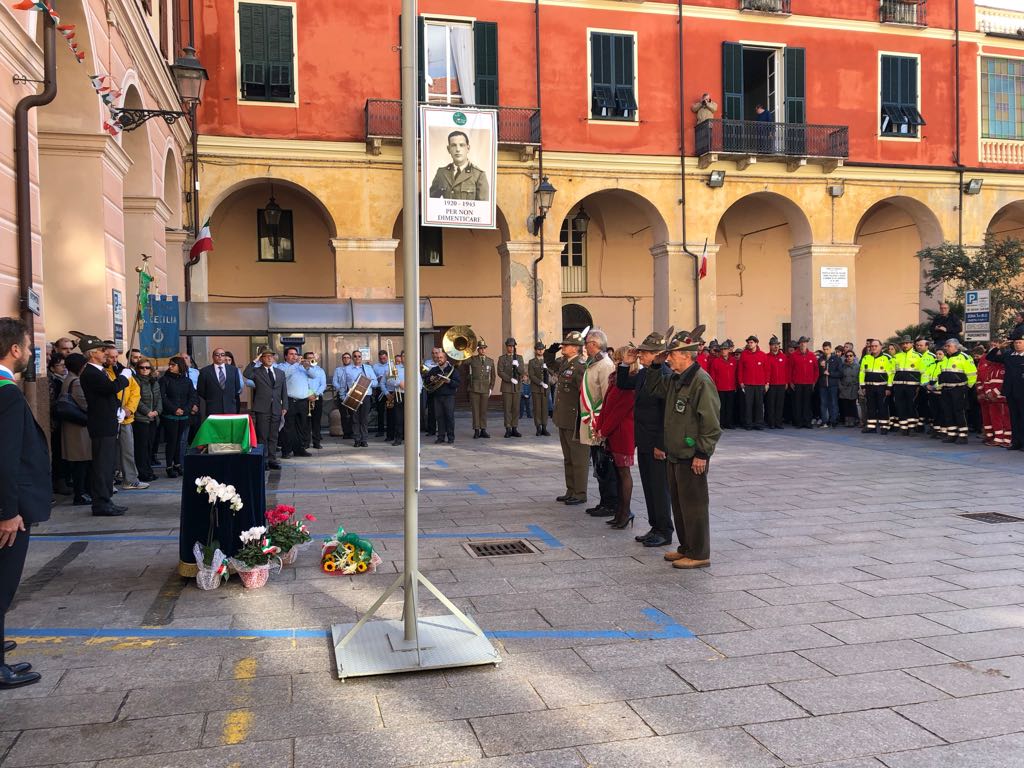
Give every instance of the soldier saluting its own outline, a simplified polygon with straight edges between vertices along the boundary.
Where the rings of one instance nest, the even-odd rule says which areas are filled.
[[[456,200],[489,201],[489,188],[485,172],[473,165],[469,160],[470,145],[468,135],[461,131],[453,131],[448,136],[447,150],[452,159],[451,163],[438,169],[429,189],[429,197]]]
[[[526,374],[524,358],[516,353],[517,342],[514,337],[510,337],[505,340],[506,354],[500,356],[497,365],[497,375],[501,380],[500,391],[502,396],[505,432],[505,438],[522,436],[518,429],[518,422],[523,378]]]

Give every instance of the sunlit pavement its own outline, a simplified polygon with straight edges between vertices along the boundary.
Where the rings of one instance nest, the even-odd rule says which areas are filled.
[[[0,693],[0,753],[3,765],[188,766],[486,766],[493,768],[600,766],[840,766],[844,768],[1019,765],[1024,739],[1024,522],[993,524],[964,518],[965,513],[996,512],[1024,517],[1020,486],[1024,455],[979,445],[949,446],[923,437],[867,436],[854,429],[727,433],[712,463],[713,567],[693,573],[674,570],[662,559],[663,549],[644,549],[633,538],[648,529],[637,475],[634,530],[610,531],[602,519],[553,501],[564,490],[558,437],[510,439],[472,440],[467,420],[460,418],[456,445],[423,445],[420,563],[425,575],[487,632],[501,653],[501,665],[337,681],[328,627],[358,619],[403,566],[402,449],[372,438],[369,450],[329,437],[313,458],[289,460],[272,478],[269,498],[317,515],[316,533],[331,534],[340,524],[373,540],[384,561],[377,574],[352,577],[323,574],[313,548],[261,590],[244,590],[236,577],[216,591],[203,592],[176,577],[178,501],[172,479],[116,498],[131,509],[124,518],[95,518],[63,499],[33,541],[17,607],[7,616],[8,636],[19,642],[9,661],[29,661],[44,674],[40,685]],[[527,538],[539,553],[474,560],[465,541]],[[422,614],[441,614],[441,604],[422,591]],[[378,615],[399,618],[402,600],[397,594]]]

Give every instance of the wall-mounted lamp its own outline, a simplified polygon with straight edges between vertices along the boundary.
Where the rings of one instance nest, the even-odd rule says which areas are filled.
[[[271,183],[270,188],[270,198],[268,202],[264,207],[262,214],[265,226],[270,236],[272,246],[275,260],[279,258],[280,238],[280,234],[279,225],[281,220],[282,212],[281,207],[277,204],[273,194],[273,187]]]
[[[553,198],[557,190],[550,183],[547,176],[543,176],[540,183],[534,191],[534,206],[538,213],[529,215],[527,222],[527,228],[530,233],[535,236],[539,234],[547,213],[550,209],[553,203]]]
[[[845,192],[845,186],[842,184],[829,184],[826,188],[829,196],[833,198],[839,198],[843,196]]]
[[[573,218],[573,231],[585,235],[588,229],[591,218],[585,211],[581,205],[577,213]]]
[[[710,173],[707,182],[708,187],[713,188],[720,188],[724,186],[726,172],[721,170],[715,170]]]
[[[977,195],[981,192],[983,184],[983,179],[977,178],[972,178],[964,184],[963,190],[966,195]]]

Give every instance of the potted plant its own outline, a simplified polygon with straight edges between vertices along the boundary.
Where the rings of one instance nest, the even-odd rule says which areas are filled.
[[[279,548],[282,553],[280,557],[282,566],[294,563],[300,550],[312,541],[307,526],[294,518],[296,511],[294,507],[279,504],[274,508],[266,511],[265,516],[268,528],[267,533],[267,538],[270,543]],[[316,521],[316,517],[310,514],[305,514],[304,519],[310,522]]]
[[[248,529],[240,534],[242,546],[234,556],[229,559],[231,565],[238,573],[243,583],[246,588],[259,588],[264,586],[267,582],[272,565],[280,566],[280,549],[268,541],[266,535],[267,529],[263,526]]]
[[[197,566],[196,585],[205,590],[215,589],[228,577],[227,568],[227,559],[221,550],[215,536],[219,523],[220,506],[225,503],[232,514],[242,509],[243,503],[234,486],[220,483],[210,476],[203,476],[196,480],[197,493],[207,495],[210,506],[210,515],[207,540],[205,546],[200,542],[195,542],[193,552]]]

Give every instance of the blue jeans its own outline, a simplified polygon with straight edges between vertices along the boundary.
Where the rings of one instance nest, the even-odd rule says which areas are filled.
[[[820,417],[823,424],[836,425],[839,419],[838,386],[819,387],[819,395]]]
[[[532,418],[532,397],[529,395],[525,395],[520,398],[519,418]]]

